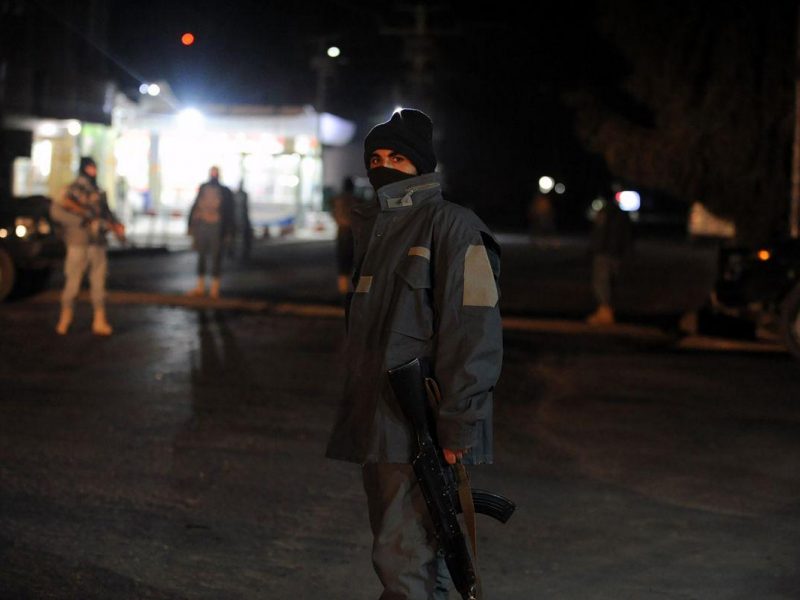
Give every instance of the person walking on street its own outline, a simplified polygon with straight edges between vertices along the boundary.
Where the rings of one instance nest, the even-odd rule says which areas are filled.
[[[629,215],[620,208],[615,192],[613,200],[605,202],[603,207],[595,216],[591,242],[593,254],[592,273],[592,285],[597,304],[596,310],[586,320],[589,325],[609,325],[615,323],[614,300],[614,290],[621,268],[622,263],[632,246],[632,229]]]
[[[194,203],[190,211],[188,224],[189,232],[193,239],[193,246],[198,254],[196,286],[187,293],[191,296],[204,296],[206,292],[206,283],[207,259],[211,261],[211,283],[209,296],[215,299],[219,297],[222,253],[223,245],[232,233],[234,204],[232,191],[220,183],[219,167],[212,166],[209,171],[209,180],[201,185]]]
[[[109,208],[105,192],[97,186],[97,165],[91,157],[82,157],[77,178],[51,206],[51,218],[63,227],[66,252],[64,272],[65,282],[61,297],[61,310],[56,329],[58,334],[65,336],[73,320],[75,301],[80,289],[85,272],[89,272],[90,293],[94,314],[92,330],[95,335],[107,336],[114,332],[107,319],[105,307],[107,264],[107,233],[110,229],[120,240],[124,240],[124,227]]]
[[[428,365],[427,374],[437,382],[442,398],[435,412],[438,442],[448,463],[462,461],[466,464],[492,463],[492,393],[500,372],[502,359],[502,329],[498,303],[499,245],[484,223],[472,211],[444,200],[432,142],[433,124],[425,113],[405,108],[371,130],[364,143],[364,158],[371,184],[376,190],[376,202],[359,203],[353,211],[352,227],[355,241],[355,288],[348,305],[346,354],[347,368],[343,398],[326,450],[327,457],[361,464],[373,538],[373,566],[384,587],[381,600],[447,598],[449,574],[438,547],[431,519],[410,462],[413,444],[411,428],[391,390],[386,371],[418,357]]]
[[[351,224],[351,213],[356,203],[355,188],[352,177],[345,177],[341,193],[332,199],[332,207],[333,217],[337,226],[336,249],[337,270],[338,276],[337,284],[339,293],[344,297],[350,290],[350,284],[353,272],[353,259],[354,255],[353,242],[353,236]]]
[[[528,213],[530,228],[531,238],[535,241],[542,237],[548,237],[552,236],[556,233],[555,218],[554,210],[551,198],[546,193],[538,193],[531,202]]]

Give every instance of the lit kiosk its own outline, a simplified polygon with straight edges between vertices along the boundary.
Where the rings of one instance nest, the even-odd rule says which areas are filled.
[[[159,95],[143,94],[139,102],[119,101],[114,112],[113,127],[117,133],[113,152],[120,192],[117,201],[132,236],[141,244],[177,244],[186,231],[186,219],[200,184],[207,179],[210,165],[220,166],[222,183],[236,191],[242,181],[249,198],[250,221],[257,233],[275,234],[312,228],[322,212],[325,148],[346,146],[355,133],[355,124],[327,113],[316,113],[312,107],[282,107],[239,105],[180,106],[164,82],[159,82]],[[326,180],[339,180],[343,174],[328,173]]]

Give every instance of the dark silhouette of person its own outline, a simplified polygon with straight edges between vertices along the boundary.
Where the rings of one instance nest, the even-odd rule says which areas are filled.
[[[603,208],[595,216],[591,245],[593,254],[592,271],[592,285],[597,304],[596,310],[587,319],[587,323],[594,325],[607,325],[615,323],[614,298],[614,290],[621,268],[622,263],[632,246],[632,227],[628,214],[620,208],[617,194],[614,193],[611,201],[605,201]]]
[[[210,298],[218,298],[220,293],[220,284],[222,249],[224,244],[232,233],[234,222],[233,217],[234,205],[232,191],[220,183],[219,167],[212,166],[209,171],[209,180],[201,185],[194,203],[190,211],[188,227],[193,240],[193,246],[198,254],[197,272],[198,276],[196,286],[187,293],[193,296],[205,296],[206,285],[205,278],[207,267],[206,262],[209,257],[211,261],[211,285],[209,293]]]
[[[344,297],[350,290],[350,284],[353,273],[353,262],[354,254],[352,224],[352,217],[351,212],[357,201],[354,191],[355,187],[352,177],[346,177],[343,182],[342,191],[332,199],[332,213],[337,226],[336,247],[336,257],[338,278],[337,282],[339,293]]]
[[[240,259],[243,263],[249,261],[252,247],[253,232],[249,214],[249,196],[244,187],[244,181],[243,179],[234,195],[236,226],[237,236],[241,236],[241,250]]]

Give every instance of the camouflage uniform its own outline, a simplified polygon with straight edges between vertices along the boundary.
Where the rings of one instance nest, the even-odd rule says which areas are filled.
[[[104,308],[105,298],[105,285],[107,274],[107,229],[106,222],[118,222],[108,206],[105,195],[88,176],[81,174],[65,190],[63,199],[68,199],[83,209],[86,214],[78,214],[65,208],[63,200],[59,198],[51,204],[51,217],[62,226],[64,240],[67,250],[64,269],[65,281],[61,299],[62,307],[72,309],[79,291],[83,276],[88,268],[92,306],[97,310]]]

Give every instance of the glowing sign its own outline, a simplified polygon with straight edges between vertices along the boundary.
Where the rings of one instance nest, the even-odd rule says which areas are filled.
[[[615,197],[620,207],[623,211],[630,212],[638,211],[641,205],[640,199],[640,195],[637,191],[625,190],[616,193]]]

